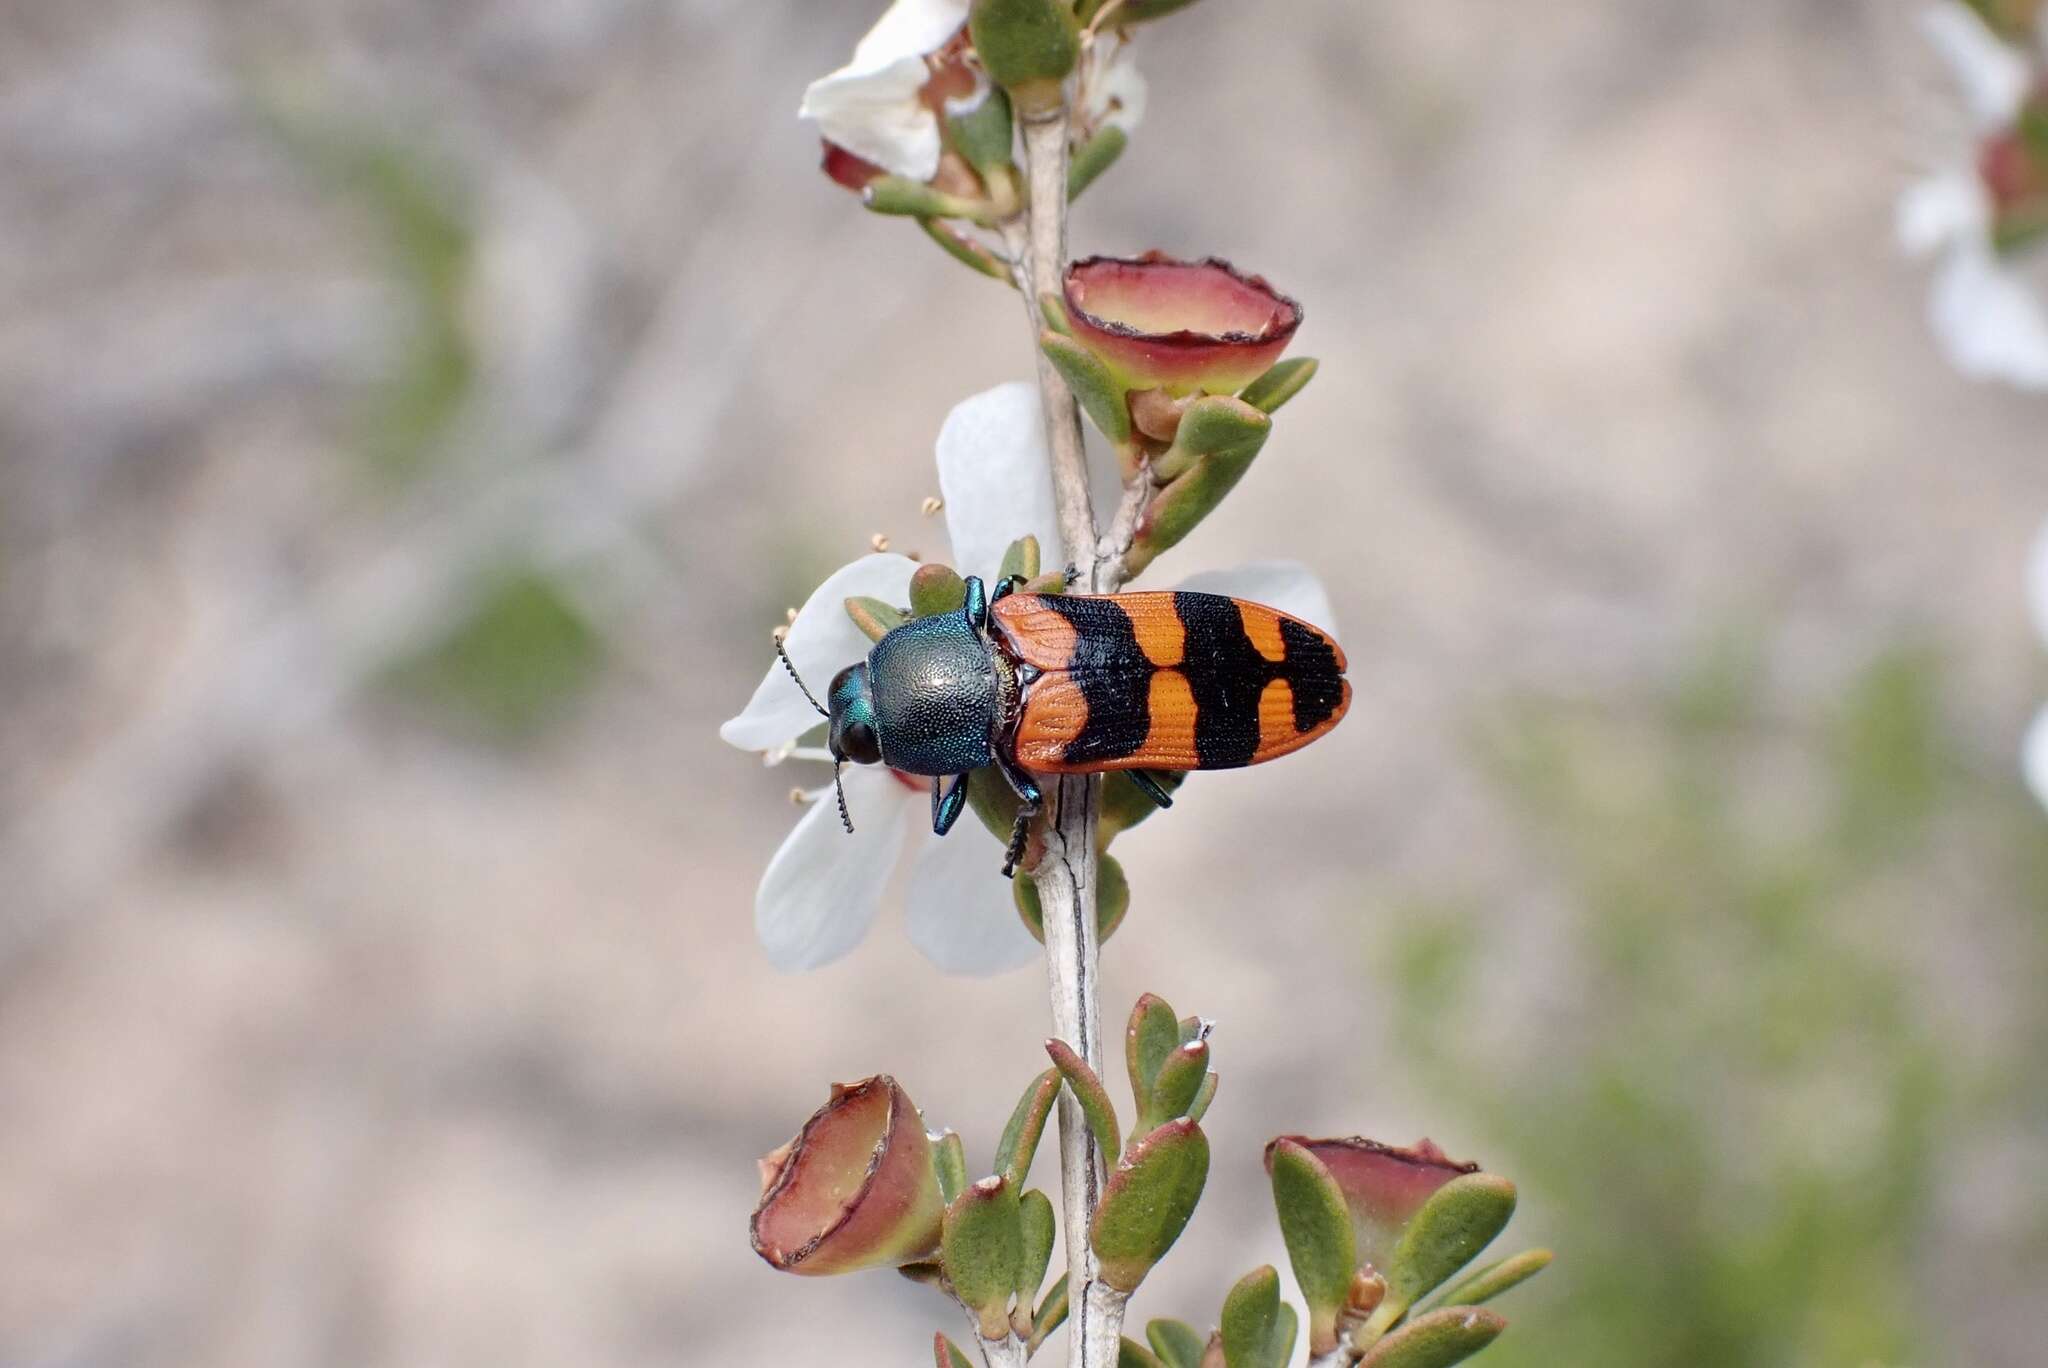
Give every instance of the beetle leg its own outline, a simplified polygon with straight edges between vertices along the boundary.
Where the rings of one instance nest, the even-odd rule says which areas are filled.
[[[966,595],[962,610],[964,618],[968,625],[978,631],[986,625],[988,601],[982,579],[976,576],[967,576],[966,581]]]
[[[1142,769],[1132,769],[1125,771],[1135,786],[1158,807],[1162,809],[1171,808],[1173,800],[1170,793],[1159,781],[1152,772]]]
[[[950,786],[941,776],[933,779],[932,826],[935,836],[946,836],[964,809],[967,796],[968,774],[962,773],[953,777]]]
[[[991,596],[991,604],[1004,598],[1020,589],[1027,581],[1023,575],[1011,575],[999,581]]]
[[[1070,590],[1080,577],[1080,572],[1077,565],[1070,562],[1064,569],[1063,581],[1064,587]]]
[[[1013,877],[1016,865],[1023,855],[1028,836],[1029,823],[1037,814],[1043,802],[1043,791],[1030,775],[999,747],[994,757],[997,768],[1022,801],[1006,851],[1003,872],[1005,877]]]

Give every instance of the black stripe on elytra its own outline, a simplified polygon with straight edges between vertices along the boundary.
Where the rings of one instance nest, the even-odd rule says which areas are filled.
[[[1225,596],[1176,591],[1174,607],[1187,633],[1182,666],[1196,704],[1195,743],[1200,768],[1231,768],[1250,764],[1260,745],[1259,699],[1274,678],[1288,681],[1293,699],[1295,731],[1307,732],[1333,716],[1342,699],[1342,684],[1333,645],[1313,630],[1283,617],[1279,623],[1284,652],[1280,661],[1267,660],[1248,636],[1238,602]]]
[[[1122,759],[1139,751],[1150,732],[1149,700],[1151,677],[1156,668],[1137,643],[1134,626],[1128,614],[1108,597],[1045,595],[1040,601],[1074,627],[1076,643],[1067,668],[1077,682],[1088,707],[1082,731],[1063,748],[1063,760],[1076,764]]]

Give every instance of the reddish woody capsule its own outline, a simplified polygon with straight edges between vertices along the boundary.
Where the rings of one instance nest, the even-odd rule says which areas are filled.
[[[1096,354],[1128,390],[1164,389],[1171,394],[1233,394],[1270,369],[1290,343],[1303,315],[1300,306],[1256,276],[1245,276],[1222,260],[1180,261],[1155,251],[1134,259],[1095,257],[1072,264],[1065,279],[1065,307],[1076,340]]]
[[[802,1274],[825,1274],[930,1261],[938,1255],[944,1207],[932,1146],[917,1110],[892,1078],[880,1075],[849,1085],[835,1085],[829,1102],[810,1118],[796,1137],[761,1160],[764,1191],[749,1226],[755,1251],[775,1268]]]

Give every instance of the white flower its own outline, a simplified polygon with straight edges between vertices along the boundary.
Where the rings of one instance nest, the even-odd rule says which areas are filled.
[[[2044,524],[2032,544],[2027,567],[2027,591],[2033,625],[2044,646],[2048,648],[2048,524]],[[2032,792],[2044,806],[2048,806],[2048,707],[2043,707],[2028,728],[2022,746],[2022,772]]]
[[[1090,40],[1081,65],[1075,100],[1076,136],[1085,139],[1106,126],[1120,127],[1127,136],[1134,132],[1146,113],[1147,85],[1131,56],[1131,45],[1116,31],[1096,33]]]
[[[938,170],[942,144],[937,117],[921,94],[930,76],[925,57],[945,46],[967,21],[971,0],[897,0],[858,44],[849,64],[811,83],[803,97],[798,116],[814,121],[824,139],[894,174],[922,182],[931,180]]]
[[[756,930],[772,964],[788,972],[819,967],[849,952],[868,933],[907,839],[913,845],[906,900],[909,937],[925,955],[947,972],[989,975],[1034,959],[1038,948],[1014,911],[1009,884],[1000,875],[1000,847],[967,815],[945,839],[930,835],[930,780],[909,781],[884,767],[849,765],[842,776],[855,832],[844,833],[828,782],[811,793],[809,807],[771,860],[756,894]],[[973,396],[954,407],[941,428],[936,454],[954,565],[964,572],[992,576],[1011,541],[1030,533],[1050,552],[1059,545],[1041,408],[1035,387],[1015,382]],[[872,645],[843,611],[847,596],[868,596],[905,604],[914,563],[899,554],[870,554],[836,571],[806,600],[784,638],[785,651],[816,693],[844,666],[864,658]],[[736,747],[765,753],[771,764],[786,757],[830,762],[827,752],[796,745],[820,720],[777,662],[770,667],[744,710],[721,727],[720,737]],[[1264,562],[1190,577],[1183,587],[1255,599],[1330,630],[1333,618],[1325,591],[1306,567],[1287,562]]]
[[[1972,145],[1960,150],[1958,165],[1908,189],[1898,202],[1897,229],[1903,247],[1914,255],[1942,254],[1929,299],[1929,322],[1949,362],[1967,378],[2001,381],[2029,389],[2048,389],[2048,312],[2036,287],[1993,244],[1994,211]],[[1960,0],[1949,0],[1923,14],[1923,30],[1953,71],[1978,139],[2010,130],[2038,76],[2028,55],[2001,40]]]

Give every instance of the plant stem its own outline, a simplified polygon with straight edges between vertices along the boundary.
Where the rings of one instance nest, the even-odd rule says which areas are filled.
[[[1120,560],[1101,556],[1078,408],[1063,378],[1035,344],[1042,327],[1039,298],[1060,292],[1064,276],[1068,115],[1064,106],[1045,117],[1024,119],[1022,129],[1030,193],[1024,221],[1005,224],[1005,237],[1018,268],[1050,445],[1055,498],[1066,561],[1076,571],[1075,590],[1092,593],[1114,592],[1119,586]],[[1052,818],[1034,875],[1040,900],[1054,1032],[1100,1073],[1103,1062],[1098,986],[1097,885],[1096,846],[1100,782],[1095,776],[1061,775],[1052,790]],[[1062,1206],[1070,1285],[1069,1368],[1116,1368],[1125,1296],[1102,1281],[1088,1233],[1106,1175],[1094,1137],[1074,1096],[1064,1089],[1059,1099]]]

